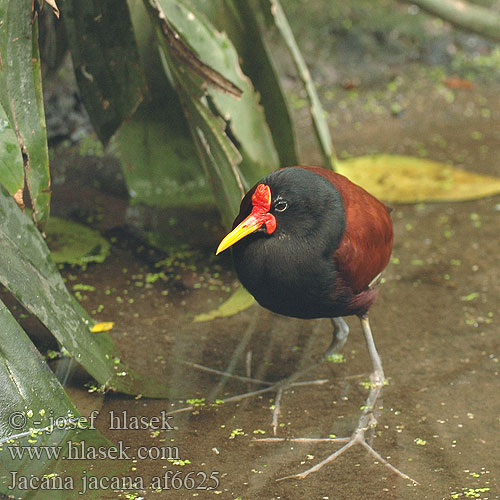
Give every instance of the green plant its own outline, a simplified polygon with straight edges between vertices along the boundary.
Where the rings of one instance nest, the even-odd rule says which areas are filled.
[[[125,179],[136,201],[155,205],[200,204],[215,199],[225,226],[229,226],[245,191],[262,176],[281,165],[297,163],[294,132],[287,104],[264,33],[272,25],[281,33],[292,52],[308,90],[314,119],[328,163],[332,157],[326,120],[278,0],[241,2],[234,0],[207,2],[183,0],[129,0],[91,1],[66,0],[61,7],[61,20],[51,23],[58,45],[52,67],[60,60],[68,44],[79,89],[96,134],[104,145],[114,139],[123,163]],[[0,0],[0,283],[55,336],[62,349],[85,368],[102,389],[162,398],[171,392],[156,381],[143,378],[120,361],[109,333],[91,333],[93,321],[67,290],[40,231],[48,220],[50,203],[50,180],[37,21],[44,3],[30,0]],[[33,347],[31,375],[44,372],[44,388],[34,393],[28,389],[32,380],[23,370],[22,357],[12,355],[16,345],[31,343],[8,310],[0,303],[0,326],[6,347],[0,351],[0,389],[9,395],[9,406],[23,412],[45,410],[56,400],[71,414],[77,413],[57,381]],[[0,414],[0,441],[11,438],[6,414]],[[59,17],[56,0],[47,2]],[[23,214],[25,201],[33,210]],[[64,20],[65,36],[61,36],[61,21]]]

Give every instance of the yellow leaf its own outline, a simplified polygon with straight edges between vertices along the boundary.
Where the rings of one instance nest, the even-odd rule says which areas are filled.
[[[241,285],[228,299],[217,308],[207,313],[203,313],[196,316],[193,321],[196,322],[200,322],[209,321],[219,317],[228,317],[236,314],[250,307],[255,301],[255,300]]]
[[[92,334],[93,333],[98,333],[110,331],[114,326],[114,322],[101,322],[94,324],[94,325],[91,329]]]
[[[13,196],[14,199],[21,210],[24,210],[25,206],[23,196],[23,189],[19,189]]]
[[[365,189],[378,198],[390,203],[412,203],[430,201],[458,201],[476,199],[500,193],[500,179],[493,177],[476,174],[449,165],[429,160],[406,156],[390,155],[382,155],[365,156],[339,161],[337,171]]]

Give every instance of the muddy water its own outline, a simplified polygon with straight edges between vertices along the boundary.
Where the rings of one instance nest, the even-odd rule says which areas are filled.
[[[57,215],[83,214],[113,242],[112,254],[104,264],[63,271],[70,289],[77,283],[94,286],[96,291],[82,292],[81,303],[96,319],[116,322],[112,333],[123,359],[138,371],[177,391],[178,396],[167,401],[88,392],[78,372],[66,384],[74,403],[84,412],[97,411],[96,427],[112,441],[128,447],[137,460],[126,464],[129,476],[137,480],[138,489],[103,488],[79,494],[68,490],[68,498],[147,498],[248,500],[347,499],[500,499],[500,329],[499,325],[500,271],[499,240],[500,196],[469,202],[394,207],[395,242],[393,258],[384,275],[385,281],[371,315],[373,332],[389,383],[383,391],[372,442],[374,449],[395,466],[419,482],[418,486],[398,477],[358,446],[306,479],[276,480],[306,470],[332,453],[339,445],[288,442],[260,443],[253,439],[272,436],[271,420],[275,394],[269,393],[239,402],[213,405],[206,404],[259,387],[196,369],[189,362],[270,381],[281,380],[325,350],[332,336],[329,320],[303,321],[277,316],[255,305],[238,315],[209,322],[193,322],[194,317],[219,305],[238,286],[228,255],[212,256],[223,229],[200,224],[200,213],[193,215],[203,246],[178,253],[161,277],[155,263],[165,256],[149,249],[123,229],[128,204],[116,194],[99,191],[69,170],[58,181],[56,158],[53,211]],[[332,132],[338,152],[356,155],[371,152],[403,153],[447,161],[479,173],[500,176],[500,102],[497,89],[478,86],[471,90],[456,90],[452,101],[448,91],[424,78],[415,85],[408,77],[408,89],[400,88],[404,110],[395,117],[389,112],[391,95],[336,90],[333,99],[326,89],[321,89],[332,116]],[[277,435],[282,438],[348,436],[355,428],[368,391],[363,384],[370,372],[370,363],[357,318],[346,318],[352,330],[344,351],[344,363],[324,363],[310,372],[306,378],[327,380],[324,384],[293,388],[284,393]],[[303,109],[298,111],[303,162],[320,162]],[[192,241],[192,222],[177,212],[172,230]],[[113,468],[104,460],[96,460],[93,468],[111,476]],[[168,413],[190,405],[201,405],[168,418]],[[373,99],[381,105],[373,112]]]
[[[145,488],[128,492],[96,491],[96,498],[216,498],[232,500],[313,499],[405,499],[500,498],[500,363],[500,332],[499,327],[500,267],[499,244],[500,196],[469,202],[395,207],[393,214],[396,234],[394,251],[379,298],[371,313],[372,328],[390,385],[384,388],[372,445],[382,456],[421,484],[401,479],[357,446],[306,479],[275,480],[307,469],[333,452],[339,445],[287,442],[262,444],[253,439],[272,436],[271,417],[275,394],[264,394],[244,401],[213,406],[202,404],[257,388],[246,383],[197,370],[186,363],[194,363],[274,382],[288,375],[328,347],[332,331],[328,320],[303,321],[277,316],[256,305],[236,316],[199,323],[193,317],[217,306],[238,286],[227,255],[216,260],[210,255],[220,234],[207,231],[208,245],[191,254],[181,253],[166,274],[168,279],[151,280],[156,255],[121,231],[113,231],[114,250],[106,263],[83,271],[64,270],[69,283],[85,283],[97,289],[82,296],[82,305],[99,319],[116,321],[112,334],[125,360],[136,369],[177,390],[180,397],[168,401],[85,393],[77,376],[69,384],[83,410],[98,409],[97,428],[115,442],[121,442],[139,456],[130,466],[130,476],[141,478]],[[499,175],[500,140],[499,99],[476,93],[458,93],[453,105],[445,106],[439,95],[415,94],[412,107],[400,118],[362,114],[353,106],[345,122],[362,123],[362,127],[334,127],[336,146],[356,154],[374,151],[416,154],[420,151],[435,159],[453,161],[475,172]],[[305,378],[328,380],[325,384],[291,388],[284,394],[277,435],[283,438],[348,436],[356,425],[368,391],[361,383],[369,377],[370,363],[357,318],[347,318],[352,331],[344,351],[345,363],[323,363]],[[93,203],[116,215],[105,221],[108,227],[121,224],[123,204],[113,211],[113,197],[94,194]],[[155,428],[168,411],[199,404],[195,409],[174,415],[161,429]],[[61,210],[70,185],[55,190],[55,207]],[[151,425],[149,429],[134,429],[133,417],[142,417]],[[493,111],[486,119],[479,110],[486,107]],[[305,141],[304,151],[312,149]]]

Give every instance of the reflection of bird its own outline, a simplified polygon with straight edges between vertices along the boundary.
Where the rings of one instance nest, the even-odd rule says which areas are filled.
[[[381,363],[371,334],[367,313],[376,296],[376,291],[369,286],[389,262],[393,241],[393,231],[388,208],[370,194],[344,177],[331,171],[317,167],[289,167],[273,172],[247,193],[243,200],[232,230],[220,243],[217,254],[233,245],[233,259],[239,279],[260,304],[274,312],[298,318],[331,318],[334,326],[333,341],[325,356],[338,353],[346,341],[349,329],[340,316],[357,315],[360,319],[372,362],[371,389],[357,428],[350,438],[335,439],[347,444],[323,462],[296,477],[302,477],[320,468],[355,443],[361,443],[379,460],[392,467],[365,442],[364,432],[374,421],[372,410],[385,379]]]

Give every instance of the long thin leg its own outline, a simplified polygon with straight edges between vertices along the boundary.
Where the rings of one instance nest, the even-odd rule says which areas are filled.
[[[349,334],[349,328],[346,322],[340,317],[330,319],[333,327],[332,338],[331,344],[319,360],[314,361],[312,360],[307,366],[302,369],[297,371],[285,379],[277,383],[275,387],[277,391],[273,412],[272,422],[273,434],[276,435],[277,431],[279,414],[281,409],[281,401],[284,390],[293,385],[295,381],[322,363],[325,359],[340,354],[340,353],[346,342]]]
[[[374,384],[378,384],[383,385],[385,380],[382,364],[381,360],[376,348],[370,326],[369,320],[367,315],[360,318],[361,324],[365,338],[372,364],[373,371],[371,375],[373,385]]]
[[[333,336],[331,344],[319,360],[310,362],[310,364],[302,369],[297,371],[285,379],[277,383],[275,387],[277,391],[273,412],[272,422],[273,434],[276,435],[277,431],[279,414],[281,409],[281,400],[285,388],[292,386],[295,382],[298,379],[330,357],[340,353],[347,340],[349,333],[349,328],[346,322],[340,317],[331,319],[333,330],[332,334]]]
[[[331,344],[326,351],[319,359],[310,361],[308,365],[303,368],[298,370],[288,377],[276,383],[271,383],[246,377],[239,376],[205,367],[191,362],[183,362],[194,368],[204,371],[221,375],[225,377],[234,378],[248,382],[270,386],[265,388],[230,397],[220,401],[225,403],[230,402],[235,402],[269,392],[277,392],[273,409],[272,426],[274,435],[276,435],[278,426],[278,422],[281,406],[281,401],[283,393],[286,388],[302,385],[317,384],[321,384],[327,381],[323,379],[303,382],[295,382],[301,377],[319,365],[329,357],[340,353],[347,340],[349,333],[349,328],[345,321],[340,317],[336,318],[331,318],[333,328]],[[171,414],[183,412],[192,410],[195,407],[187,407],[172,411]]]
[[[336,318],[331,318],[332,326],[333,324],[332,340],[331,344],[322,356],[317,360],[312,359],[310,363],[303,368],[298,370],[286,378],[275,385],[284,388],[295,382],[298,379],[313,369],[322,364],[325,359],[333,355],[340,353],[347,340],[349,333],[349,328],[346,322],[340,317]]]
[[[337,318],[331,318],[333,329],[333,336],[332,341],[329,347],[325,353],[323,358],[327,358],[335,354],[339,354],[343,348],[347,340],[349,333],[349,328],[347,324],[341,316]]]
[[[370,429],[374,429],[377,423],[374,413],[374,409],[383,387],[385,383],[385,379],[381,360],[376,349],[368,318],[366,315],[360,318],[361,323],[372,364],[373,371],[371,375],[371,383],[370,390],[356,428],[350,438],[329,438],[330,441],[340,443],[346,443],[339,449],[314,466],[301,473],[288,476],[278,479],[278,481],[289,479],[302,479],[306,477],[310,474],[319,470],[326,465],[332,462],[355,444],[361,444],[374,458],[382,463],[395,473],[404,479],[410,480],[415,484],[419,483],[395,467],[374,450],[372,446],[366,442],[365,432]],[[325,441],[325,439],[311,438],[312,439],[302,438],[291,439],[281,438],[261,438],[254,441],[266,442],[289,441],[307,443]],[[332,342],[332,347],[336,340]]]

